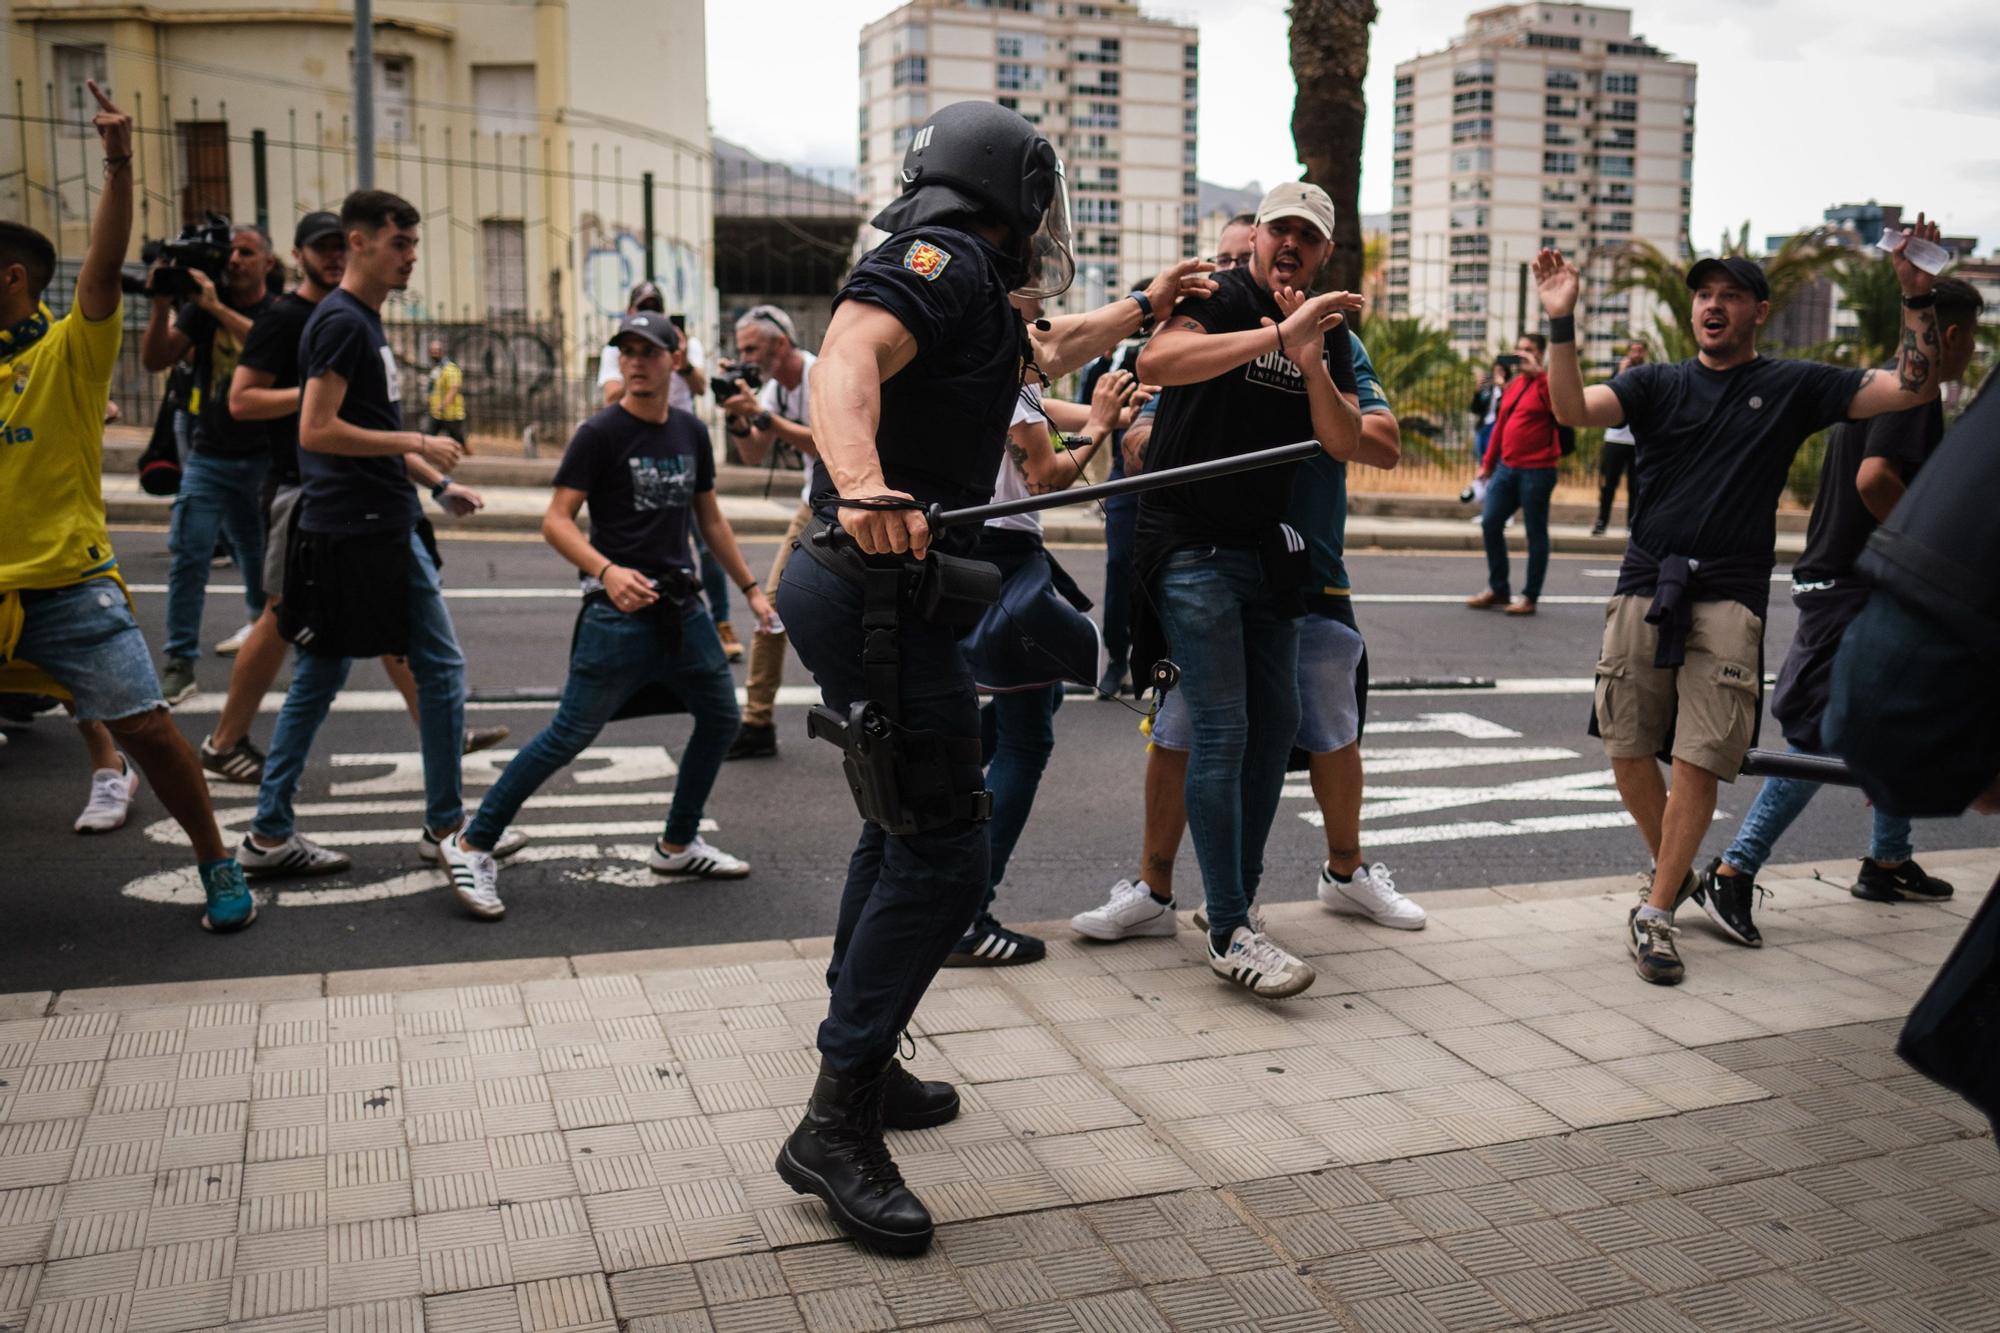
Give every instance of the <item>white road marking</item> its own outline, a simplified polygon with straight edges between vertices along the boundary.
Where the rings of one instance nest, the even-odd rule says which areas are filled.
[[[1482,787],[1402,787],[1369,785],[1365,791],[1361,816],[1363,821],[1429,812],[1492,802],[1618,802],[1620,798],[1609,770]]]
[[[1558,747],[1364,747],[1361,752],[1366,772],[1371,778],[1376,775],[1566,760],[1580,758],[1576,751]],[[1309,785],[1297,784],[1297,794],[1309,794]],[[1287,794],[1293,794],[1293,788],[1287,787]]]
[[[1469,739],[1517,739],[1523,734],[1466,712],[1422,713],[1414,720],[1370,722],[1366,730],[1372,735],[1397,734],[1414,734],[1438,732],[1453,734]]]
[[[1614,812],[1538,817],[1507,821],[1478,821],[1452,824],[1367,830],[1364,844],[1370,849],[1460,840],[1522,836],[1534,834],[1608,829],[1633,825],[1631,816],[1621,810]],[[1301,814],[1302,819],[1316,827],[1323,826],[1317,810]],[[1720,820],[1726,816],[1719,812],[1713,818]]]
[[[332,713],[381,713],[404,714],[407,709],[401,694],[393,690],[347,690],[336,696],[330,708]],[[185,716],[210,716],[221,713],[226,694],[220,691],[205,691],[173,707],[173,713]],[[522,711],[554,712],[554,700],[518,701],[475,700],[466,703],[467,712]],[[809,706],[821,703],[821,695],[817,687],[806,685],[780,686],[776,700],[777,706]],[[260,702],[259,713],[276,714],[282,706],[286,695],[275,689]],[[739,706],[747,702],[746,690],[739,687],[736,691]]]
[[[560,821],[543,823],[517,822],[508,827],[531,836],[565,838],[646,834],[658,835],[666,812],[663,807],[659,817],[645,820]],[[315,843],[329,847],[416,846],[422,808],[413,806],[414,820],[394,827],[363,829],[301,829]],[[255,806],[215,810],[216,820],[227,844],[234,847],[247,833]],[[186,834],[169,818],[149,824],[144,831],[149,840],[162,844],[183,847],[189,845]],[[700,832],[717,832],[720,826],[710,817],[700,822]]]
[[[564,771],[576,782],[589,785],[662,781],[673,777],[679,770],[664,746],[592,746]],[[334,769],[388,766],[390,772],[365,779],[333,783],[329,793],[336,797],[424,791],[421,754],[414,752],[336,754],[331,760]],[[461,782],[464,787],[491,786],[518,751],[494,749],[462,757]]]
[[[1622,571],[1614,569],[1586,569],[1579,572],[1586,577],[1597,578],[1614,579],[1618,577]],[[1791,580],[1790,572],[1775,572],[1770,577],[1770,581],[1774,583],[1783,582],[1788,584]]]
[[[364,884],[348,884],[337,880],[320,882],[321,887],[302,887],[311,881],[292,881],[288,887],[277,887],[282,882],[252,881],[251,889],[260,906],[301,907],[348,906],[449,889],[449,880],[443,868],[424,868]],[[610,884],[642,885],[648,883],[673,884],[675,879],[653,875],[644,864],[650,848],[640,844],[556,843],[525,847],[504,865],[543,861],[580,860],[594,869],[569,876]],[[186,867],[149,875],[129,883],[123,889],[124,896],[159,904],[198,908],[206,902],[195,867]],[[634,861],[645,878],[623,876]]]

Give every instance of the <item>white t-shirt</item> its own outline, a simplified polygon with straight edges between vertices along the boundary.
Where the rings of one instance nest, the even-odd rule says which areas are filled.
[[[1031,494],[1024,474],[1009,451],[1003,451],[992,498],[997,502],[1026,498]],[[1027,385],[1022,388],[1018,396],[1010,428],[1026,423],[1049,424],[1042,407],[1040,390],[1037,386]],[[1041,534],[1043,527],[1039,514],[1034,512],[993,518],[986,521],[986,526]]]
[[[669,406],[688,411],[694,411],[693,393],[685,377],[676,372],[669,381]],[[608,344],[602,351],[597,384],[601,386],[621,379],[617,347]],[[699,339],[689,336],[687,340],[687,365],[694,369],[705,369],[704,349]]]
[[[1636,442],[1632,431],[1628,425],[1621,425],[1616,427],[1606,429],[1603,437],[1604,442],[1630,445]]]
[[[809,388],[811,369],[816,359],[815,355],[801,349],[799,353],[804,365],[797,388],[787,389],[774,378],[766,381],[759,391],[759,398],[765,409],[774,415],[810,427],[811,423]],[[801,503],[810,504],[813,470],[813,455],[807,452],[807,464],[801,490]]]

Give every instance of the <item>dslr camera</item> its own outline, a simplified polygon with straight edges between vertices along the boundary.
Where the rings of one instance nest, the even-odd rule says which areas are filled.
[[[141,260],[149,269],[143,277],[121,276],[121,288],[126,294],[180,298],[194,295],[198,288],[190,275],[197,270],[205,274],[219,287],[231,252],[233,228],[228,218],[211,211],[204,222],[190,225],[172,239],[146,241],[141,249]]]
[[[718,373],[710,377],[709,386],[716,400],[722,402],[734,397],[741,392],[756,393],[764,382],[761,370],[754,364],[746,362],[733,367],[733,374]]]

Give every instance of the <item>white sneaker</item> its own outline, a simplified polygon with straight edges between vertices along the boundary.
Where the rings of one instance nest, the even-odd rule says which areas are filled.
[[[295,831],[283,844],[274,848],[261,848],[247,834],[238,848],[236,858],[247,876],[314,876],[340,873],[351,867],[351,857],[322,847]]]
[[[139,781],[138,773],[130,760],[120,753],[121,769],[101,769],[93,772],[89,799],[85,808],[75,821],[74,830],[81,834],[113,831],[126,822],[130,804],[137,790]]]
[[[682,875],[706,878],[744,878],[750,873],[750,864],[707,843],[701,836],[697,835],[679,854],[669,854],[656,842],[647,861],[654,873],[666,875]]]
[[[1072,916],[1070,924],[1075,933],[1097,940],[1112,941],[1135,937],[1171,937],[1178,931],[1173,903],[1161,904],[1144,883],[1122,879],[1112,886],[1107,904]]]
[[[246,624],[232,635],[214,645],[214,652],[220,656],[233,656],[239,653],[254,628],[253,624]]]
[[[462,904],[474,915],[485,920],[497,920],[503,917],[506,909],[497,892],[497,862],[494,854],[464,847],[456,834],[436,843],[443,861],[449,869],[453,889]]]
[[[1427,918],[1424,908],[1397,891],[1388,869],[1381,863],[1358,868],[1346,884],[1336,879],[1324,861],[1318,877],[1317,897],[1323,906],[1337,914],[1363,916],[1386,928],[1417,930],[1424,928]]]
[[[496,860],[506,859],[522,849],[528,841],[527,835],[513,829],[508,829],[501,834],[489,854]],[[418,853],[424,860],[441,865],[449,865],[449,858],[441,848],[440,840],[426,828],[420,830]]]
[[[1262,935],[1266,930],[1265,918],[1260,906],[1253,903],[1247,911],[1251,931]],[[1192,922],[1196,929],[1205,932],[1209,931],[1209,922],[1204,905],[1194,911]]]
[[[1217,955],[1211,942],[1208,948],[1209,965],[1215,974],[1263,998],[1284,998],[1301,993],[1313,984],[1317,975],[1308,964],[1284,950],[1266,935],[1241,926],[1233,931],[1228,952]]]

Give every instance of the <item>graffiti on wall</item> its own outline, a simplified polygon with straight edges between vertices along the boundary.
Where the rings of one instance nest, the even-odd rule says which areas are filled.
[[[587,212],[580,218],[578,236],[583,258],[579,270],[582,310],[609,320],[622,314],[631,288],[644,278],[646,269],[643,236],[625,223],[609,221]],[[707,280],[696,251],[684,241],[655,234],[654,243],[654,280],[661,286],[670,312],[686,314],[690,323],[699,328],[707,322]]]

